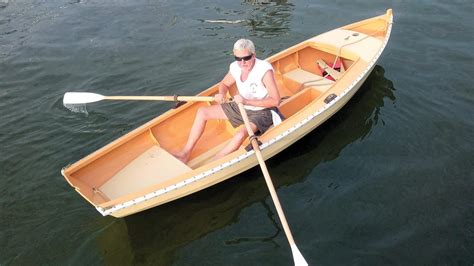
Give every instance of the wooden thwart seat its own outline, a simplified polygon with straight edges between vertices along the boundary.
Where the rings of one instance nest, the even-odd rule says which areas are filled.
[[[301,84],[305,87],[312,87],[322,92],[323,92],[330,88],[335,82],[333,81],[312,73],[304,70],[300,68],[297,68],[284,74],[285,77],[295,81]]]

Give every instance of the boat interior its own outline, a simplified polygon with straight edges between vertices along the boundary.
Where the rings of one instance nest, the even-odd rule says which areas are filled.
[[[87,199],[94,204],[101,204],[166,181],[212,162],[215,155],[232,137],[237,129],[233,128],[229,122],[224,120],[209,121],[202,136],[194,149],[189,162],[185,164],[171,155],[179,151],[185,144],[197,110],[201,107],[216,103],[200,102],[185,104],[166,114],[151,125],[145,125],[123,137],[130,140],[111,143],[103,149],[102,154],[96,158],[89,158],[90,162],[76,170],[67,168],[71,173],[66,179]],[[353,63],[351,59],[340,57],[333,53],[326,52],[310,44],[304,43],[269,61],[273,64],[275,77],[282,101],[279,108],[285,118],[289,118],[298,112],[304,107],[328,91]],[[217,84],[203,93],[203,95],[214,95],[217,91]],[[229,97],[236,93],[235,84],[229,91]],[[249,141],[245,141],[240,149],[241,153]],[[134,132],[140,132],[132,136],[127,136]]]
[[[338,56],[334,53],[326,52],[311,44],[306,44],[296,48],[271,61],[281,99],[279,109],[285,118],[289,118],[328,91],[353,63],[353,60]],[[155,126],[151,130],[161,147],[172,153],[176,152],[184,146],[197,109],[214,103],[199,102],[188,106],[179,112],[180,117],[176,116]],[[195,148],[186,166],[195,169],[211,161],[216,153],[230,140],[236,131],[227,120],[209,121],[204,133]],[[230,89],[228,97],[230,98],[238,92],[234,84]],[[173,128],[174,118],[185,123],[179,122],[179,133]],[[217,85],[210,89],[211,95],[217,92]],[[242,144],[241,150],[248,145],[248,141]]]
[[[188,102],[175,109],[171,110],[136,129],[77,162],[63,169],[63,174],[68,182],[86,199],[95,206],[107,207],[137,196],[150,189],[163,188],[175,183],[187,173],[197,173],[208,170],[210,164],[215,163],[214,156],[233,136],[236,131],[227,120],[208,121],[204,132],[192,153],[189,162],[185,164],[171,155],[182,149],[186,142],[196,113],[199,108],[215,104],[211,102]],[[391,9],[386,15],[352,24],[315,37],[292,47],[267,59],[272,64],[281,100],[279,108],[288,122],[313,101],[322,101],[337,88],[335,84],[353,69],[358,69],[363,61],[371,56],[368,51],[377,51],[387,31],[387,18],[391,17]],[[354,51],[361,52],[356,54],[346,50],[342,52],[337,49],[338,40],[346,40],[352,36],[361,36],[373,46],[354,47]],[[217,83],[199,95],[204,96],[213,96],[218,90]],[[249,141],[245,141],[237,152],[227,155],[227,159],[243,153]],[[259,138],[264,139],[267,134],[276,132],[286,124],[284,120],[283,123],[272,128]],[[235,87],[230,88],[228,98],[232,97],[237,91]],[[329,42],[319,42],[323,39]]]

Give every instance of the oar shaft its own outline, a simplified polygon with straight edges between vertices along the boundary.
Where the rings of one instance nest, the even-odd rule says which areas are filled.
[[[214,101],[214,97],[210,96],[104,96],[105,101],[106,100],[139,100],[160,101],[174,101],[199,102],[203,101],[208,102]]]
[[[265,178],[266,183],[269,190],[275,206],[281,222],[285,233],[291,246],[296,244],[294,240],[282,207],[275,189],[271,178],[265,163],[265,161],[259,149],[257,140],[253,139],[252,142],[253,149],[256,151],[256,155],[258,160],[261,167],[262,172]]]
[[[255,152],[263,174],[268,188],[277,211],[277,212],[290,245],[295,245],[295,243],[290,229],[285,216],[279,200],[278,196],[276,192],[272,181],[259,147],[257,140],[253,137],[254,133],[250,125],[250,121],[249,120],[245,109],[243,105],[239,103],[238,106],[251,141],[252,146]]]
[[[246,111],[243,104],[239,103],[238,106],[246,128],[248,132],[250,139],[252,145],[258,160],[268,188],[284,230],[286,236],[290,245],[292,252],[294,263],[297,266],[308,266],[308,264],[296,245],[282,208],[278,197],[269,173],[262,155],[257,141],[254,136]]]

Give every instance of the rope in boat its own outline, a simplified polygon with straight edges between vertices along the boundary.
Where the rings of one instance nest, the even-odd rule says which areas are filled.
[[[333,63],[332,66],[334,66],[340,57],[342,49],[343,48],[350,45],[357,43],[368,38],[368,37],[372,37],[378,33],[384,31],[386,31],[388,26],[392,24],[392,22],[389,22],[389,23],[365,36],[362,38],[353,41],[353,42],[342,44],[344,45],[339,46]],[[303,89],[305,86],[305,84],[319,81],[324,80],[331,74],[327,73],[326,74],[321,77],[321,78],[309,81],[306,82],[301,84],[301,88],[299,90]],[[348,41],[351,36],[357,37],[355,36],[359,36],[359,32],[355,32],[348,35],[343,39]],[[310,86],[319,86],[328,85],[326,84],[314,84]]]
[[[377,30],[369,34],[368,34],[362,38],[354,41],[353,42],[344,44],[339,47],[337,52],[336,57],[332,65],[334,66],[338,59],[339,59],[342,48],[346,46],[354,44],[363,40],[369,37],[371,37],[380,32],[385,31],[387,30],[387,26],[391,25],[392,23],[393,22],[389,22],[389,23]],[[344,40],[348,40],[351,36],[355,36],[354,37],[359,35],[359,33],[355,32],[345,37]]]

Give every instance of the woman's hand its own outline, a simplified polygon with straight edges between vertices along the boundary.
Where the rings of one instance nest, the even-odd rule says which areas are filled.
[[[214,101],[220,104],[224,103],[225,98],[223,94],[218,94],[220,93],[214,95]]]
[[[234,102],[238,103],[237,104],[241,103],[245,105],[246,103],[246,99],[244,98],[240,95],[235,95],[233,98]]]

